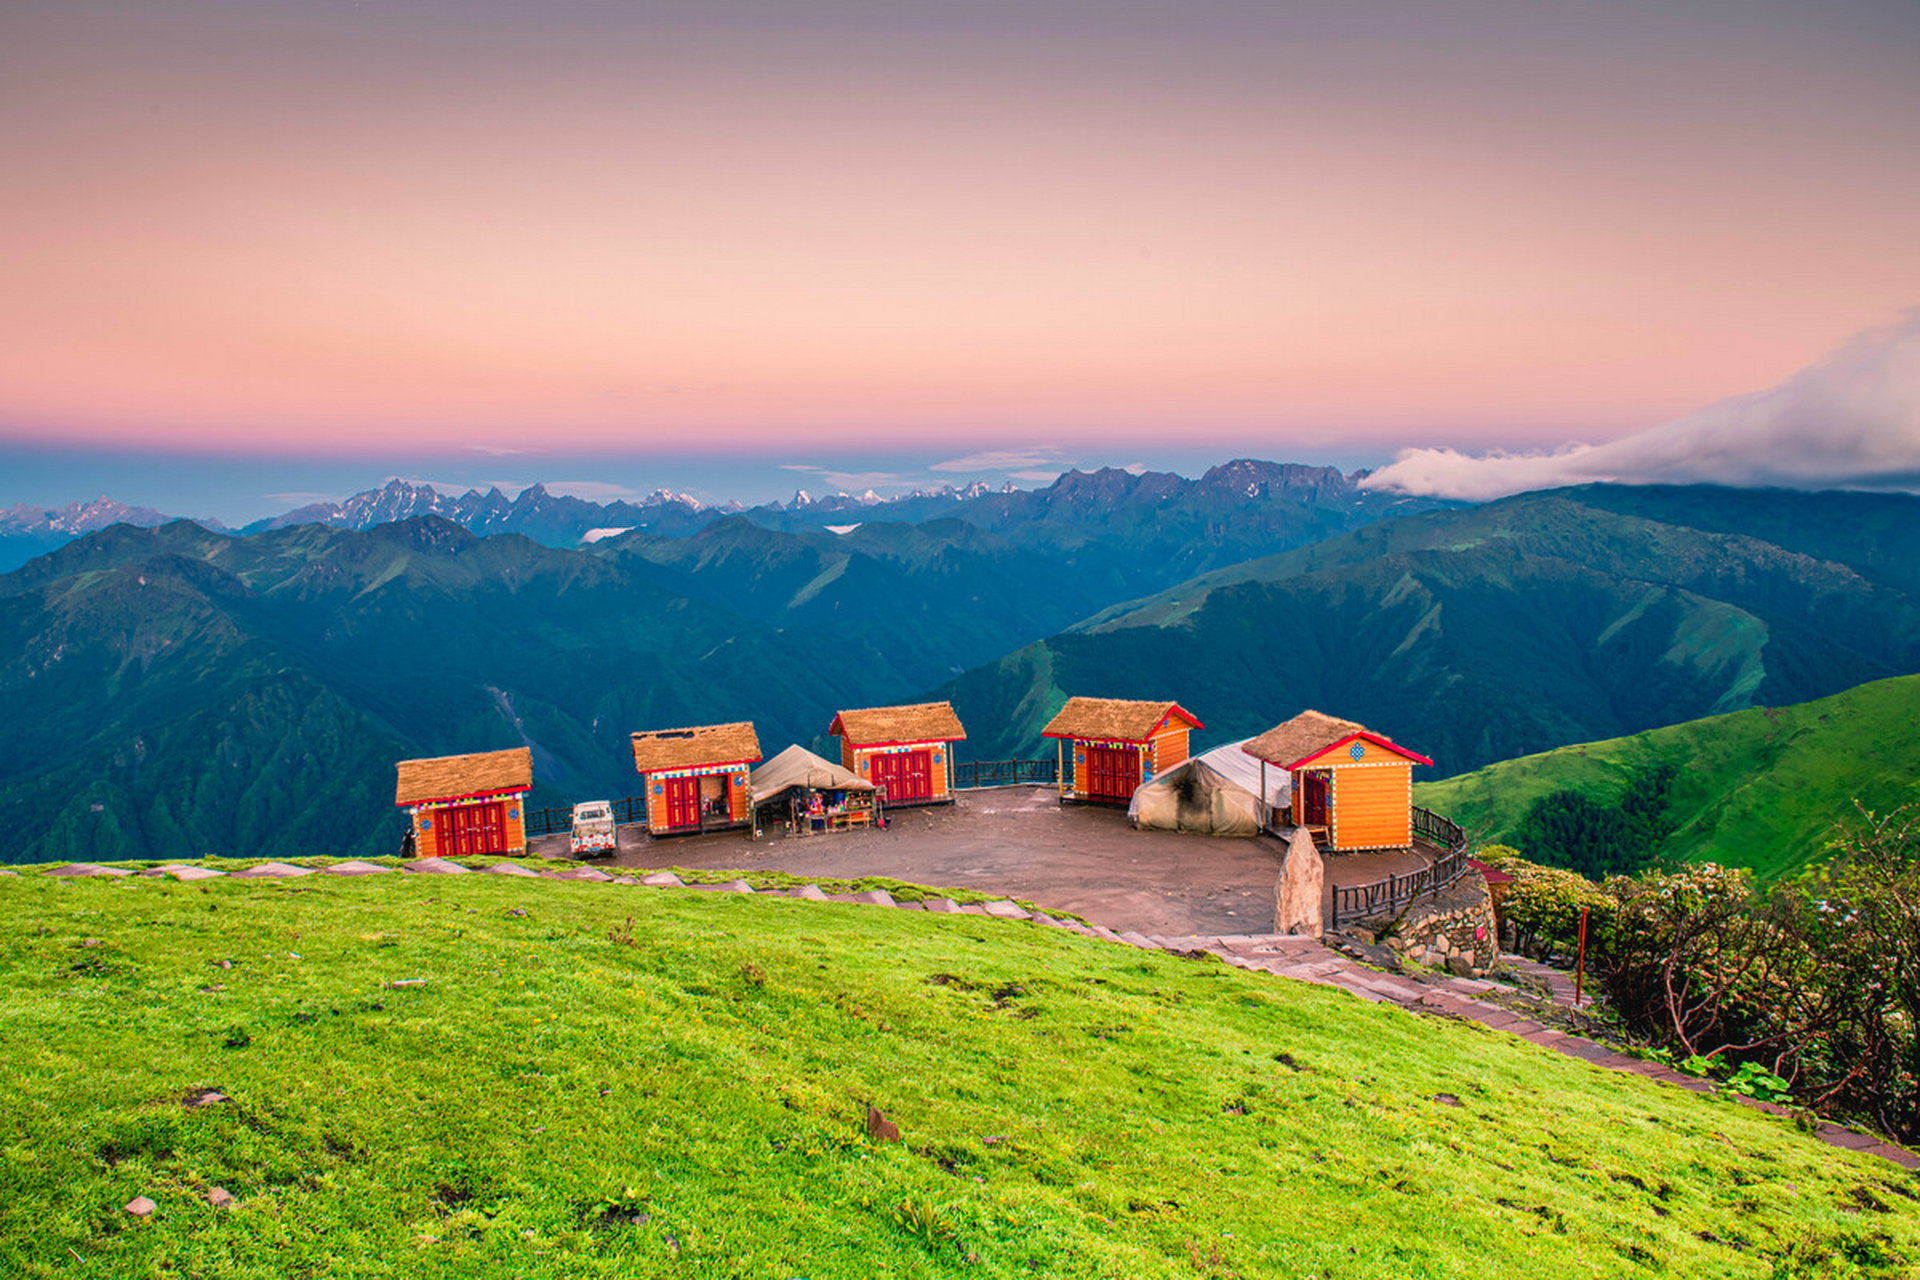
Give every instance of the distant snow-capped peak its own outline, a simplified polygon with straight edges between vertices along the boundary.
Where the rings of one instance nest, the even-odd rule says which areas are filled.
[[[31,534],[57,533],[77,536],[121,523],[141,527],[156,527],[175,518],[145,507],[131,506],[103,496],[88,502],[73,502],[56,509],[22,503],[0,513],[0,527],[12,532]],[[209,527],[218,527],[215,522],[202,521]]]

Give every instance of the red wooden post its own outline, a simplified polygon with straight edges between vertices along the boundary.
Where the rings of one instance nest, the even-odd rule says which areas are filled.
[[[1582,1001],[1582,996],[1584,969],[1584,958],[1586,947],[1589,908],[1583,907],[1581,912],[1576,967],[1576,986],[1574,1007],[1578,1008]]]

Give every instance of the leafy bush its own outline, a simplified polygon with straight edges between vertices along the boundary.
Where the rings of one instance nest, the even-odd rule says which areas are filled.
[[[1905,809],[1884,817],[1867,812],[1834,839],[1826,864],[1806,877],[1762,892],[1745,872],[1704,864],[1596,883],[1566,870],[1537,866],[1498,846],[1484,851],[1488,861],[1516,878],[1504,895],[1506,918],[1521,935],[1562,950],[1571,948],[1582,907],[1589,911],[1587,962],[1625,1028],[1672,1052],[1681,1071],[1721,1077],[1733,1091],[1776,1102],[1791,1097],[1814,1109],[1869,1118],[1883,1130],[1908,1141],[1920,1137],[1920,853],[1920,811]]]
[[[1577,946],[1582,908],[1588,911],[1588,945],[1591,952],[1612,934],[1618,901],[1598,885],[1571,871],[1532,863],[1508,846],[1490,845],[1480,850],[1480,860],[1514,877],[1501,893],[1501,914],[1514,933],[1521,951],[1542,955],[1557,951],[1569,953]]]

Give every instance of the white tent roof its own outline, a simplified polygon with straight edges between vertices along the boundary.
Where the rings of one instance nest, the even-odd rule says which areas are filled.
[[[1171,767],[1135,790],[1128,810],[1130,819],[1140,829],[1175,830],[1222,836],[1257,836],[1268,815],[1258,799],[1261,789],[1260,762],[1240,749],[1242,743],[1231,743]],[[1284,772],[1268,768],[1266,782],[1268,806],[1283,807],[1290,790],[1290,778]]]
[[[1194,757],[1241,786],[1250,793],[1258,795],[1261,790],[1261,762],[1242,749],[1249,738],[1220,746]],[[1291,778],[1285,771],[1269,765],[1266,770],[1266,802],[1270,809],[1285,808],[1290,802]]]
[[[756,804],[766,801],[790,787],[802,787],[820,790],[873,791],[874,786],[854,773],[795,744],[787,748],[751,772],[750,787]]]

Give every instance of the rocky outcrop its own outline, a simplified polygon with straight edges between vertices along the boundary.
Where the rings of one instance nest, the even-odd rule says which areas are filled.
[[[1324,868],[1323,860],[1310,834],[1301,829],[1294,832],[1277,878],[1274,932],[1285,935],[1302,935],[1318,938],[1322,935]]]

